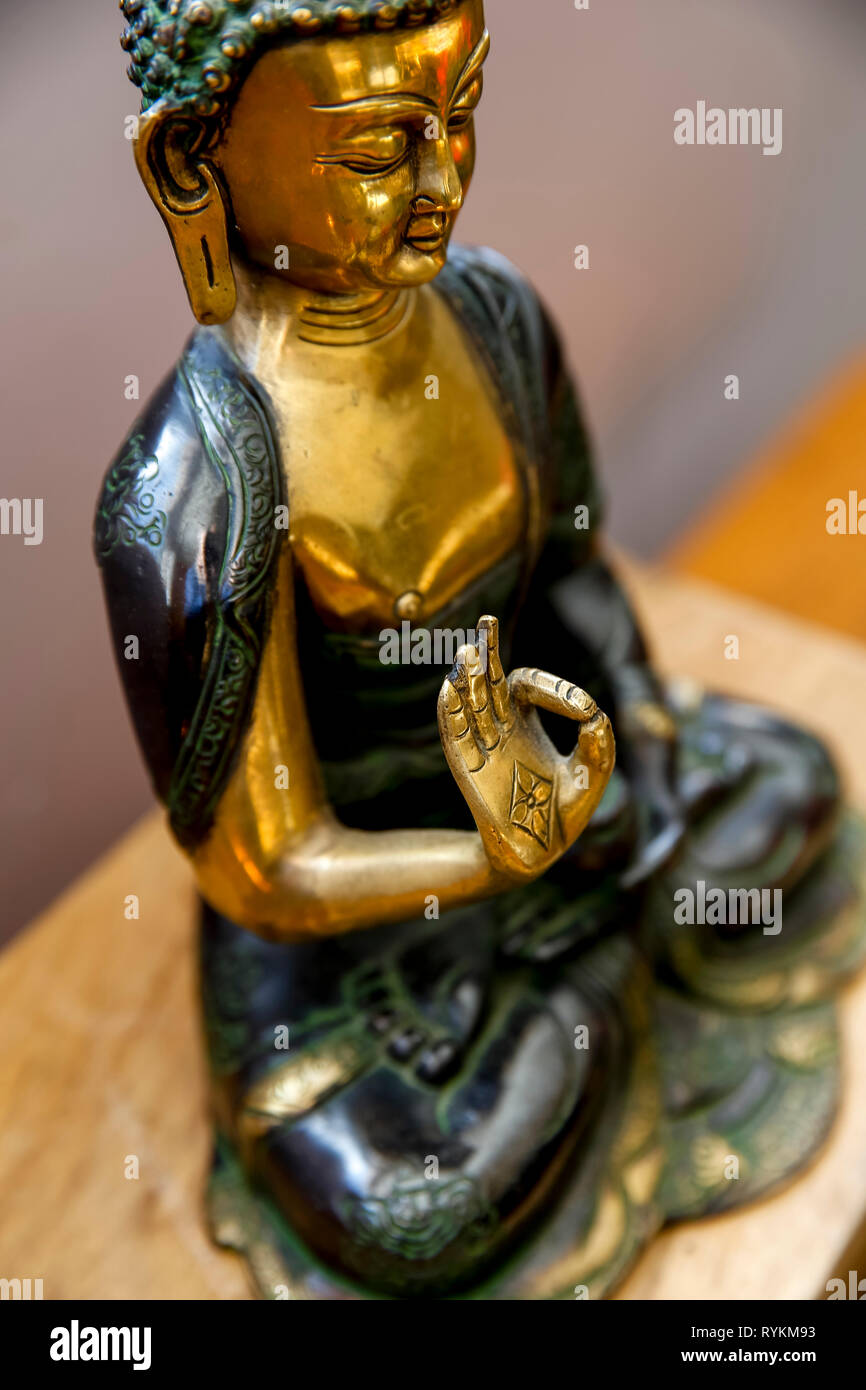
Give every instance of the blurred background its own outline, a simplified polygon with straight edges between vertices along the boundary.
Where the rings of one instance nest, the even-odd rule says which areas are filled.
[[[866,636],[865,537],[827,537],[825,501],[855,488],[866,499],[866,279],[860,265],[866,234],[866,4],[858,0],[594,0],[576,12],[573,0],[486,0],[493,43],[478,126],[479,170],[459,229],[462,240],[494,244],[534,279],[562,327],[585,404],[610,505],[608,532],[624,549],[747,592],[856,636]],[[20,536],[0,536],[3,768],[0,784],[0,940],[28,921],[152,804],[114,669],[89,536],[101,476],[141,406],[124,398],[124,377],[137,374],[143,402],[173,363],[192,324],[167,237],[138,180],[123,120],[139,108],[118,43],[122,18],[111,0],[65,0],[61,6],[3,4],[0,19],[0,124],[3,454],[0,496],[44,498],[44,541],[27,547]],[[672,113],[701,101],[724,107],[783,108],[784,144],[774,159],[751,147],[677,147]],[[574,270],[574,247],[589,247],[589,270]],[[725,400],[725,377],[740,377],[740,400]]]

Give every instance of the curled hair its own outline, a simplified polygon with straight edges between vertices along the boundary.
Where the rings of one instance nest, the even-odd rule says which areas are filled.
[[[300,40],[315,36],[345,35],[416,27],[436,22],[456,9],[461,0],[313,0],[298,4],[292,0],[119,0],[127,25],[120,44],[131,57],[127,75],[142,92],[142,111],[165,96],[207,118],[219,115],[254,57],[270,42]]]

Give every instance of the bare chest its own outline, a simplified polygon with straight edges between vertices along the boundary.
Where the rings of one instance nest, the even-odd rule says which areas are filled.
[[[286,475],[292,551],[315,605],[331,625],[360,632],[391,624],[395,618],[423,622],[435,614],[521,543],[525,520],[523,486],[517,461],[492,388],[444,306],[427,303],[414,332],[360,349],[308,347],[291,372],[265,382],[274,403]]]

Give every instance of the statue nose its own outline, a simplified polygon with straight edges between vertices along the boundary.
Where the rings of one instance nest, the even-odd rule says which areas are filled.
[[[463,186],[447,141],[431,141],[420,141],[426,147],[419,162],[417,202],[430,205],[420,215],[428,215],[432,212],[457,213],[463,204]]]

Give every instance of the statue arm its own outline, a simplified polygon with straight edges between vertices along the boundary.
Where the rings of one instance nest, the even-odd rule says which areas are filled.
[[[478,832],[427,830],[366,833],[341,826],[326,801],[308,725],[294,637],[290,555],[285,555],[269,636],[264,642],[251,718],[237,741],[232,770],[205,833],[181,838],[205,898],[230,918],[257,931],[284,939],[334,933],[423,914],[432,894],[441,910],[500,891],[504,880],[491,867]],[[186,393],[173,373],[158,391],[107,474],[97,510],[94,541],[103,580],[115,655],[135,730],[159,799],[170,808],[175,774],[205,680],[219,602],[219,571],[227,522],[225,496],[204,453]]]
[[[590,697],[573,685],[532,668],[503,674],[495,617],[480,619],[486,631],[487,664],[480,663],[476,648],[464,647],[439,696],[439,727],[446,759],[478,827],[476,831],[412,829],[366,832],[340,825],[327,801],[309,727],[297,654],[290,551],[282,556],[273,623],[262,661],[256,707],[231,780],[221,799],[210,832],[191,854],[203,896],[225,915],[271,939],[292,940],[410,919],[435,908],[431,915],[487,897],[544,872],[579,836],[599,803],[613,767],[614,749],[609,722]],[[558,754],[537,719],[537,708],[553,709],[578,725],[579,733],[570,759]],[[514,775],[522,767],[524,780],[515,810]],[[591,770],[588,783],[575,778],[575,767]]]
[[[295,636],[291,553],[284,548],[267,577],[267,609],[227,607],[223,586],[229,521],[226,490],[203,446],[187,393],[176,378],[165,382],[107,476],[97,516],[95,540],[105,588],[117,659],[135,727],[157,792],[169,809],[173,831],[192,861],[202,894],[218,911],[265,936],[285,940],[332,934],[418,916],[433,907],[439,912],[492,895],[545,870],[575,839],[594,810],[612,766],[612,743],[604,714],[587,716],[578,703],[566,701],[565,715],[587,722],[584,758],[599,765],[592,792],[577,793],[566,762],[545,739],[533,709],[550,698],[544,674],[534,670],[516,691],[514,709],[501,711],[500,736],[476,750],[477,767],[461,768],[467,743],[449,763],[476,819],[477,831],[423,829],[365,832],[341,826],[327,800],[307,718]],[[508,829],[515,747],[552,790],[550,833],[517,845]],[[451,709],[442,742],[456,754],[461,713]],[[468,699],[486,707],[491,693],[476,692],[474,675]],[[250,659],[255,661],[255,682],[247,680]]]
[[[217,910],[261,934],[280,940],[330,934],[421,916],[434,898],[437,912],[490,895],[502,889],[506,881],[490,864],[477,831],[410,829],[368,832],[342,826],[327,800],[308,723],[297,650],[290,552],[282,556],[273,621],[262,659],[253,718],[244,737],[233,775],[218,805],[213,827],[191,856],[202,894]]]

